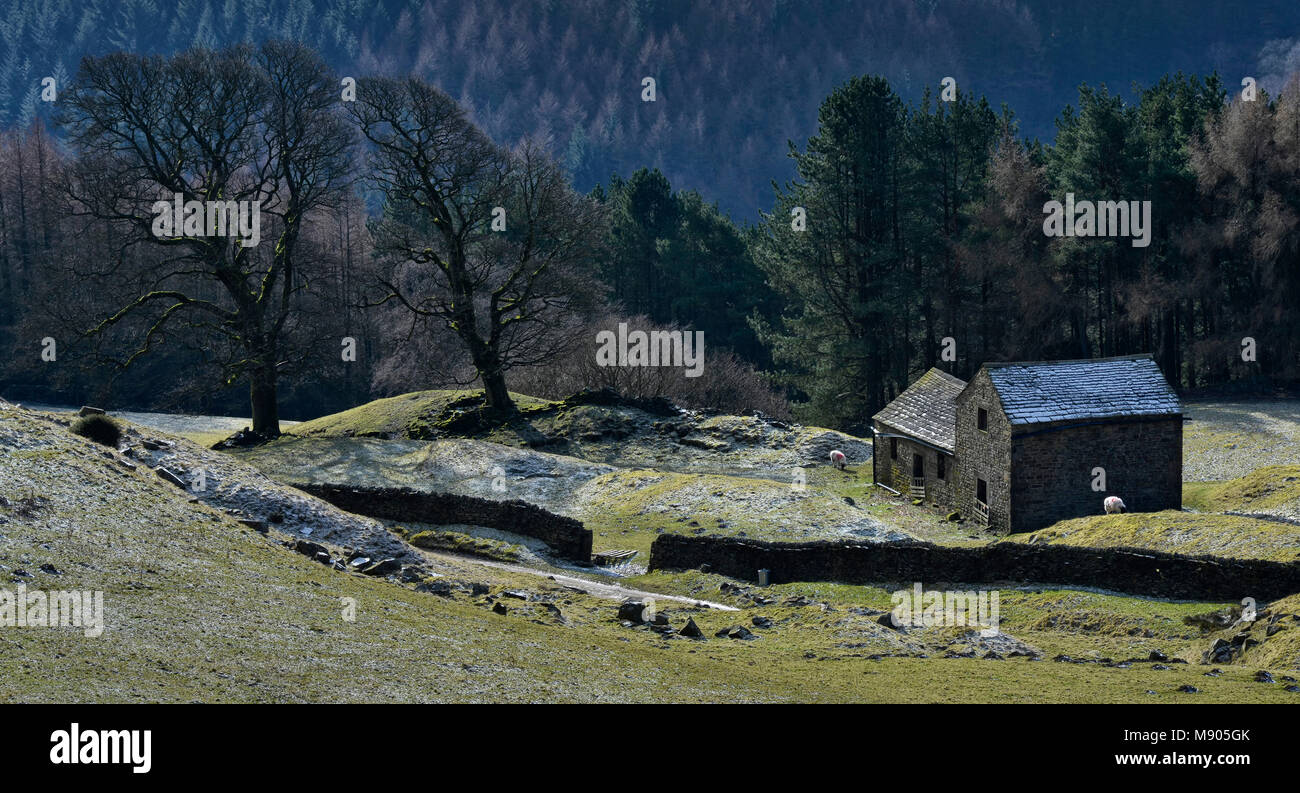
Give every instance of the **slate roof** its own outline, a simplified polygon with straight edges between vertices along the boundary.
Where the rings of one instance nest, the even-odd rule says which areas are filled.
[[[1065,420],[1091,420],[1121,417],[1182,414],[1182,406],[1177,396],[1149,354],[1102,359],[994,364],[984,364],[1011,425],[1055,422]]]
[[[955,450],[956,422],[956,396],[965,388],[965,382],[937,368],[931,368],[895,399],[873,417],[873,419],[921,440],[951,452]]]

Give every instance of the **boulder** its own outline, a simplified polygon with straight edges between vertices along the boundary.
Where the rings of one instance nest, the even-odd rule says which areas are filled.
[[[620,604],[618,611],[618,619],[636,624],[641,624],[645,622],[644,613],[647,604],[640,601],[632,600],[627,600]]]
[[[328,557],[329,555],[327,550],[323,545],[298,538],[293,544],[292,549],[297,552],[314,559],[318,558],[322,552]]]
[[[453,588],[449,581],[442,580],[434,580],[421,583],[416,586],[416,591],[430,593],[441,597],[448,598],[453,597]]]
[[[155,474],[160,478],[174,485],[183,489],[188,489],[187,483],[176,473],[164,467],[160,466],[154,469]]]
[[[384,576],[396,574],[400,572],[402,566],[400,562],[392,558],[388,558],[374,564],[362,570],[364,574],[372,576]]]
[[[704,635],[692,618],[688,618],[687,623],[679,630],[679,635],[689,638],[698,639],[703,639]]]

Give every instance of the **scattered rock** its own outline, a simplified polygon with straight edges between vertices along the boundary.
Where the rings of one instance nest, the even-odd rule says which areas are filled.
[[[252,518],[243,518],[238,521],[244,525],[262,534],[267,534],[269,530],[267,523],[263,520]]]
[[[620,604],[618,611],[618,619],[635,624],[641,624],[645,622],[644,613],[646,606],[644,602],[633,600],[627,600]]]
[[[1275,681],[1272,675],[1268,671],[1260,670],[1255,673],[1254,681],[1260,683],[1274,683]]]
[[[160,466],[154,469],[155,474],[160,478],[174,485],[183,489],[188,489],[187,483],[176,473],[164,467]]]
[[[416,586],[416,591],[430,593],[442,597],[449,598],[453,596],[453,589],[451,583],[444,580],[435,580],[422,583]]]
[[[493,613],[503,615],[507,614],[507,609],[503,602],[498,601],[493,605],[492,609]]]
[[[1177,691],[1185,693],[1199,693],[1199,689],[1193,686],[1188,684],[1184,684],[1176,689]]]
[[[374,564],[362,570],[363,574],[367,575],[380,577],[395,574],[400,572],[402,566],[400,562],[392,558],[388,558]]]
[[[754,634],[743,626],[737,625],[718,631],[715,636],[719,638],[728,638],[740,640],[750,640],[759,638]]]
[[[57,576],[62,574],[52,563],[42,563],[39,568],[44,573]]]
[[[1227,628],[1238,622],[1243,614],[1240,606],[1232,606],[1221,610],[1198,615],[1191,615],[1183,618],[1184,624],[1199,627],[1203,633],[1211,632]]]
[[[264,444],[270,441],[270,437],[253,431],[246,426],[243,430],[235,433],[227,438],[212,445],[211,449],[218,450],[249,447]]]
[[[83,417],[93,415],[106,415],[106,411],[104,409],[87,405],[81,407],[77,414],[79,417]]]
[[[703,639],[704,635],[692,618],[688,618],[687,623],[679,630],[679,635],[689,638],[696,639]]]
[[[323,553],[328,557],[329,555],[327,549],[322,545],[305,540],[299,539],[293,543],[292,549],[299,553],[315,559],[319,557],[319,554]]]
[[[773,626],[773,622],[771,618],[766,616],[753,616],[752,621],[753,625],[758,628],[769,629]]]

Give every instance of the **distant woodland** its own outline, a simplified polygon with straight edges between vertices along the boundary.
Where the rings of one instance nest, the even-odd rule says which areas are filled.
[[[0,113],[0,394],[19,399],[232,413],[301,419],[400,391],[460,385],[549,396],[600,385],[710,408],[763,411],[854,431],[929,365],[967,377],[984,361],[1072,358],[1151,352],[1179,388],[1274,388],[1300,375],[1300,82],[1243,100],[1236,79],[1173,72],[1121,93],[1090,83],[1054,111],[1050,138],[1027,134],[1009,97],[961,89],[946,102],[937,81],[852,73],[834,45],[784,54],[753,41],[881,42],[913,24],[937,41],[948,35],[911,3],[808,15],[805,4],[757,3],[749,15],[727,5],[429,2],[356,26],[353,3],[275,4],[283,42],[245,44],[260,18],[256,3],[189,4],[199,28],[165,24],[165,38],[115,40],[116,31],[157,29],[151,3],[50,4],[44,17],[23,9],[0,28]],[[225,240],[160,239],[148,231],[150,202],[173,194],[262,200],[263,242],[253,249]],[[618,324],[704,331],[706,375],[600,369],[592,364],[595,333]],[[1134,248],[1127,239],[1045,237],[1043,205],[1068,193],[1090,200],[1151,201],[1151,245]],[[39,103],[39,77],[46,70],[23,51],[61,54],[58,101]],[[1019,46],[1043,46],[1003,30],[1007,52],[965,53],[962,69],[993,68]],[[643,103],[639,76],[654,62],[661,100]],[[356,103],[337,102],[342,76],[359,80]],[[441,130],[412,152],[402,130]],[[490,228],[495,206],[510,218],[505,234]],[[639,52],[640,61],[607,61],[610,50]],[[58,342],[57,362],[41,358],[45,339]],[[339,355],[345,339],[356,340],[354,361]],[[976,13],[970,25],[1010,24]]]

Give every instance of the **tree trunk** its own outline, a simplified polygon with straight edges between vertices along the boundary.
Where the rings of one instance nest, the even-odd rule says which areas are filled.
[[[515,411],[515,406],[511,399],[505,382],[504,373],[498,365],[487,369],[480,369],[480,375],[483,382],[486,404],[489,412],[505,415]]]
[[[252,431],[271,438],[279,437],[280,433],[278,414],[277,383],[277,374],[273,365],[252,371],[250,378],[250,396],[252,415]]]

